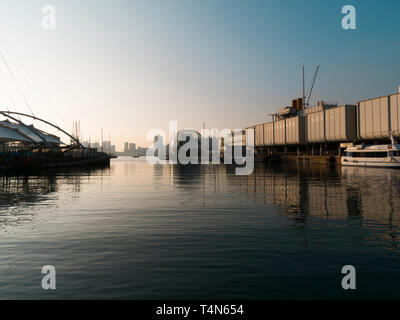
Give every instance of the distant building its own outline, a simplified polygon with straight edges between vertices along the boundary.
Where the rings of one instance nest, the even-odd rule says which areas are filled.
[[[87,141],[83,141],[82,144],[85,148],[88,148],[89,146],[89,142]]]
[[[131,156],[135,155],[140,156],[145,156],[147,151],[147,148],[137,147],[135,143],[124,142],[124,151],[122,152],[118,152],[115,150],[115,146],[111,146],[112,151],[110,152],[112,153],[119,156]]]
[[[147,150],[149,148],[138,147],[136,151],[136,155],[142,156],[146,156]]]
[[[93,148],[97,149],[98,151],[100,148],[100,144],[97,142],[93,143],[91,143],[90,147]]]
[[[111,145],[110,149],[110,153],[113,154],[117,153],[116,152],[116,146],[115,145]]]
[[[134,155],[136,151],[136,144],[134,143],[130,143],[129,146],[129,153],[132,155]]]
[[[103,152],[108,153],[112,152],[111,151],[111,142],[109,141],[104,141],[103,144]]]

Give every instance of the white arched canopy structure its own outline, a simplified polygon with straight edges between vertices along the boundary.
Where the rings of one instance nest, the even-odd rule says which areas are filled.
[[[79,147],[84,148],[84,147],[79,140],[64,130],[57,126],[45,120],[44,120],[32,115],[17,112],[7,111],[0,111],[0,115],[1,114],[7,118],[8,118],[15,121],[25,128],[31,133],[38,138],[39,138],[39,141],[42,141],[46,143],[46,139],[43,138],[45,137],[38,132],[38,131],[33,129],[33,127],[25,124],[20,120],[13,116],[13,115],[26,117],[39,121],[48,125],[60,131],[72,139]],[[30,138],[34,141],[35,139]]]

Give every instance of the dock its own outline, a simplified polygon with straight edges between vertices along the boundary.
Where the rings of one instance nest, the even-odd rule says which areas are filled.
[[[385,96],[359,101],[354,104],[339,105],[335,103],[318,102],[315,106],[307,107],[302,98],[292,100],[291,106],[282,108],[276,113],[272,115],[272,121],[250,126],[242,131],[242,145],[245,146],[247,130],[254,130],[254,147],[256,161],[268,161],[272,159],[291,160],[299,160],[323,163],[340,163],[340,157],[344,154],[344,150],[349,146],[360,144],[381,144],[390,143],[390,136],[400,137],[400,88],[399,92]]]

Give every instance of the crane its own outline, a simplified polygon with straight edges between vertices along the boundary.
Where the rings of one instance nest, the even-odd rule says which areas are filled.
[[[307,101],[305,105],[305,107],[308,107],[311,95],[315,84],[316,78],[318,74],[320,67],[319,65],[318,65],[315,72],[311,86],[307,99]]]

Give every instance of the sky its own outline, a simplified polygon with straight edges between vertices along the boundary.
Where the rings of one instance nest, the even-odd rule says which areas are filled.
[[[309,87],[316,66],[321,65],[311,100],[312,105],[319,100],[332,101],[342,104],[397,92],[400,84],[400,66],[398,59],[400,48],[400,2],[396,0],[300,1],[294,0],[140,0],[1,0],[0,5],[0,37],[6,45],[2,50],[11,50],[22,67],[30,77],[16,77],[28,102],[28,107],[7,72],[7,66],[0,61],[0,104],[6,109],[29,113],[31,108],[34,115],[55,122],[70,133],[74,121],[80,121],[83,136],[81,140],[101,141],[101,127],[106,141],[109,136],[122,152],[124,142],[134,142],[140,146],[147,146],[146,134],[149,129],[158,128],[168,131],[168,120],[177,120],[179,128],[201,129],[204,121],[207,128],[243,128],[271,120],[269,115],[302,95],[302,64],[306,69],[306,86]],[[341,25],[343,6],[349,4],[356,8],[357,30],[344,30]],[[44,5],[53,5],[56,10],[56,30],[44,30],[41,25],[43,16],[41,10]]]

